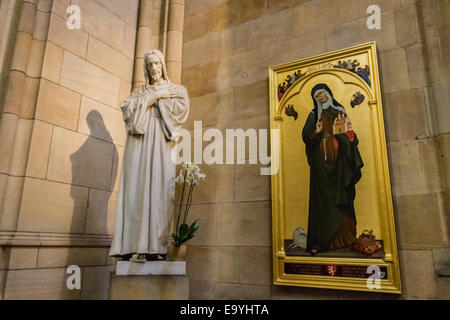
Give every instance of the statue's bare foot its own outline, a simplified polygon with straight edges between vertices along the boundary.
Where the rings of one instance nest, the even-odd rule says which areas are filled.
[[[131,257],[130,261],[138,263],[145,263],[147,261],[146,258],[145,254],[133,254],[132,259]]]

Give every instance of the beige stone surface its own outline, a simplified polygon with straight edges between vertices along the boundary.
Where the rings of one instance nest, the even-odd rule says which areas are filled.
[[[61,79],[60,83],[64,86],[91,98],[111,106],[116,106],[117,102],[120,85],[120,79],[117,77],[90,63],[66,51],[64,56],[61,74]]]
[[[36,109],[36,118],[49,123],[72,130],[77,130],[81,97],[79,93],[73,91],[65,88],[52,82],[42,79],[40,85],[39,94]]]
[[[107,300],[108,298],[109,289],[111,278],[111,274],[113,271],[113,267],[109,266],[103,266],[99,267],[87,267],[83,268],[83,276],[82,283],[81,300]]]
[[[47,39],[49,24],[50,19],[51,15],[50,10],[46,11],[44,11],[38,10],[37,13],[36,17],[36,21],[34,30],[33,37],[38,40],[45,40]],[[44,2],[48,2],[50,1],[46,1]]]
[[[20,31],[28,33],[33,36],[33,33],[36,21],[36,16],[37,10],[36,6],[29,2],[24,2],[22,6],[21,11],[20,18],[18,26],[18,31]]]
[[[60,47],[53,43],[54,42],[47,41],[45,55],[43,65],[42,73],[42,77],[55,83],[59,83],[64,50]]]
[[[42,67],[45,50],[45,41],[44,41],[33,39],[31,43],[26,72],[27,75],[31,77],[35,77],[36,78],[41,76],[42,71]]]
[[[234,88],[233,93],[233,116],[235,120],[239,120],[251,118],[255,118],[255,114],[261,115],[262,114],[269,114],[269,85],[267,81],[260,81],[246,86],[238,87]]]
[[[11,248],[9,247],[0,247],[0,270],[4,270],[8,269],[9,264],[9,260]]]
[[[187,300],[189,296],[189,280],[187,277],[177,276],[113,276],[111,281],[110,296],[110,300]]]
[[[388,145],[388,154],[390,167],[391,181],[393,193],[398,195],[407,194],[419,194],[424,193],[427,191],[423,167],[424,164],[421,163],[419,149],[419,141],[415,140],[406,140],[399,142],[393,142]]]
[[[136,42],[137,32],[135,27],[130,26],[127,24],[125,28],[125,32],[124,47],[123,51],[126,56],[131,59],[134,59]]]
[[[11,69],[19,71],[26,72],[30,50],[32,42],[32,37],[29,33],[23,32],[18,32],[16,36],[16,41],[15,45],[14,54],[11,63]]]
[[[137,0],[125,0],[127,1],[119,0],[98,0],[96,1],[114,13],[118,16],[129,25],[135,28],[137,24],[138,13],[139,1]]]
[[[427,78],[429,74],[428,69],[426,58],[426,48],[421,45],[414,45],[406,48],[408,63],[408,68],[410,83],[410,88],[419,88],[426,87],[428,82]]]
[[[195,235],[194,238],[189,241],[189,245],[203,245],[212,246],[216,245],[217,235],[217,230],[216,205],[204,204],[206,205],[191,205],[187,221],[189,225],[198,220],[199,229]],[[179,207],[177,204],[176,208],[174,218],[175,219],[178,213]],[[183,217],[185,206],[182,206],[182,211],[181,220]]]
[[[113,162],[114,151],[115,145],[92,137],[88,137],[82,134],[55,127],[53,134],[52,145],[50,154],[47,179],[82,186],[88,186],[108,190],[111,184],[111,170]]]
[[[285,286],[272,285],[272,299],[277,300],[337,300],[339,297],[341,291],[335,290],[323,289],[315,288],[297,287]]]
[[[9,172],[11,175],[23,177],[25,175],[26,167],[26,163],[28,158],[28,154],[29,150],[33,125],[33,121],[25,119],[19,119],[17,123],[14,140],[14,145],[12,149],[10,166],[9,168]]]
[[[395,201],[398,224],[398,236],[399,246],[402,248],[412,247],[417,248],[435,246],[441,246],[445,244],[446,235],[441,224],[440,212],[439,210],[437,194],[430,193],[426,194],[420,194],[396,196]]]
[[[216,292],[215,299],[220,300],[271,300],[271,290],[269,286],[260,286],[246,285],[227,283],[218,283],[216,286]],[[256,307],[254,311],[256,313]]]
[[[120,52],[110,47],[102,42],[98,40],[93,37],[90,37],[88,46],[87,57],[87,61],[92,63],[123,79],[127,81],[132,81],[133,61],[129,58]]]
[[[53,0],[52,2],[52,6],[51,11],[56,14],[63,18],[65,18],[67,14],[66,15],[66,11],[70,4],[70,0]]]
[[[9,173],[9,169],[11,158],[11,152],[13,148],[14,144],[14,136],[16,128],[18,121],[18,117],[14,114],[6,113],[2,115],[0,125],[1,123],[0,130],[0,137],[2,141],[2,144],[0,144],[0,172],[5,173],[5,174]]]
[[[414,7],[404,7],[394,11],[395,18],[396,34],[398,43],[401,47],[405,47],[414,43],[417,42],[418,38],[415,13]]]
[[[237,247],[220,247],[198,246],[189,246],[187,252],[187,276],[193,280],[204,280],[230,282],[239,282],[239,252]]]
[[[7,272],[8,271],[0,271],[0,300],[4,300],[4,291],[6,282]]]
[[[82,233],[84,228],[87,203],[88,190],[85,188],[47,181],[30,178],[25,179],[17,231],[55,232],[60,233]]]
[[[33,78],[26,76],[25,79],[24,85],[22,89],[22,99],[20,105],[20,116],[23,118],[30,119],[34,118],[36,109],[36,102],[38,97],[38,93],[40,85],[40,78]]]
[[[82,97],[79,119],[78,131],[92,137],[94,137],[110,143],[118,144],[123,146],[125,144],[126,138],[125,126],[123,120],[122,112],[105,105],[86,97]]]
[[[272,247],[239,247],[239,263],[240,267],[239,278],[239,282],[242,284],[257,285],[261,285],[270,286],[272,282]]]
[[[182,75],[182,79],[181,83],[186,87],[189,93],[190,97],[198,96],[214,92],[217,90],[216,83],[216,78],[218,71],[219,66],[218,63],[211,63],[207,64],[204,64],[190,68],[184,69]]]
[[[192,300],[211,300],[215,299],[215,294],[216,282],[204,280],[195,280],[189,279],[189,288],[190,290],[189,295],[189,299]]]
[[[1,184],[2,182],[2,187],[0,191],[0,197],[2,194],[2,212],[0,216],[0,228],[3,230],[11,231],[16,229],[18,218],[18,214],[20,207],[23,186],[24,184],[24,178],[20,177],[6,176],[2,175]]]
[[[236,0],[230,0],[226,1],[221,1],[217,3],[216,10],[216,21],[215,25],[218,30],[224,29],[250,21],[262,16],[266,13],[266,6],[265,1],[255,0],[242,1]]]
[[[51,142],[53,130],[53,126],[47,123],[37,120],[34,121],[33,131],[28,161],[26,174],[30,177],[45,179],[47,173],[47,169],[50,151]]]
[[[172,1],[170,4],[169,8],[169,12],[168,29],[170,31],[176,30],[177,31],[183,32],[184,16],[184,10],[185,8],[184,1]]]
[[[55,14],[51,15],[49,30],[48,35],[48,40],[61,47],[81,57],[85,57],[86,56],[88,41],[88,34],[81,29],[77,30],[71,30],[67,28],[66,24],[66,20]],[[62,16],[66,17],[65,12]]]
[[[241,53],[259,48],[269,46],[275,42],[283,41],[292,37],[292,26],[294,25],[293,14],[293,10],[283,10],[283,11],[273,14],[263,16],[259,18],[240,25],[236,27],[236,54]]]
[[[8,113],[12,113],[18,115],[20,114],[20,109],[21,103],[20,103],[23,96],[23,91],[26,77],[24,73],[19,71],[11,71],[9,74],[9,78],[8,85],[5,91],[5,100],[3,106],[3,112]]]
[[[72,0],[71,5],[78,5],[83,13],[83,22],[81,28],[87,33],[111,46],[116,49],[121,50],[123,49],[123,44],[125,32],[125,22],[117,17],[118,16],[106,8],[96,1],[86,0]],[[132,5],[128,8],[132,10],[129,11],[130,16],[133,16]],[[116,7],[117,1],[111,5]],[[114,8],[118,11],[119,11],[119,8]]]
[[[9,269],[13,270],[16,269],[32,269],[36,267],[37,261],[38,252],[38,248],[18,247],[12,247],[11,250],[9,264]]]
[[[5,291],[5,300],[52,300],[69,299],[71,300],[80,298],[80,290],[68,290],[66,286],[67,275],[64,268],[59,268],[55,269],[43,269],[21,270],[13,270],[8,272]]]
[[[437,298],[440,300],[449,300],[450,298],[450,278],[447,278],[441,277],[437,279],[437,286],[438,294]]]
[[[244,164],[246,165],[236,165],[236,172],[235,197],[236,201],[256,201],[271,200],[271,176],[261,175],[261,170],[262,166],[260,165]]]
[[[121,80],[120,83],[119,95],[118,100],[117,109],[121,110],[120,109],[120,104],[130,96],[132,88],[132,86],[130,82],[128,82]]]
[[[288,39],[280,42],[279,46],[284,47],[283,51],[276,55],[272,56],[274,60],[274,64],[292,61],[320,54],[327,52],[326,47],[327,49],[326,35],[325,31],[317,31],[315,32]]]
[[[440,161],[440,152],[438,142],[434,137],[429,139],[419,140],[419,144],[420,160],[424,173],[425,183],[427,190],[432,191],[442,190],[444,188],[445,182],[443,175],[445,170]]]
[[[443,180],[448,191],[450,188],[450,134],[448,133],[446,134],[442,134],[438,136],[441,163],[441,167],[443,170]]]
[[[105,264],[108,248],[89,248],[73,247],[69,248],[65,247],[43,247],[39,249],[39,253],[37,261],[37,268],[53,268],[66,267],[72,265],[77,265],[81,267],[86,266],[100,266]]]
[[[118,194],[114,192],[91,189],[89,191],[89,200],[86,221],[86,226],[85,233],[90,234],[104,234],[112,235],[114,232],[114,224],[115,222]]]
[[[226,90],[203,95],[197,97],[193,97],[190,99],[191,105],[189,116],[183,128],[190,129],[194,128],[194,121],[202,121],[202,126],[205,127],[223,128],[233,119],[233,110],[232,106],[233,100],[233,90]]]
[[[383,107],[387,141],[399,141],[407,139],[411,139],[422,136],[428,136],[430,132],[428,126],[428,119],[426,112],[425,92],[421,89],[413,89],[409,90],[394,92],[384,95],[383,100]]]
[[[184,30],[184,41],[186,42],[195,39],[199,38],[214,30],[216,30],[216,26],[215,7],[211,7],[194,14],[185,17]]]
[[[425,250],[400,250],[400,262],[402,281],[404,288],[404,295],[408,299],[433,299],[437,298],[437,293],[436,278],[434,272],[432,255],[431,251]]]
[[[409,81],[409,76],[408,72],[407,63],[406,53],[404,49],[401,48],[386,52],[382,52],[378,55],[381,71],[380,69],[381,87],[382,91],[385,94],[392,92],[398,91],[405,90],[410,88]]]
[[[381,13],[382,28],[371,30],[367,28],[367,17],[356,20],[351,19],[347,23],[338,25],[326,30],[327,38],[327,50],[336,50],[372,41],[376,41],[378,50],[382,51],[391,50],[398,47],[395,29],[395,21],[393,12]]]
[[[217,241],[218,245],[227,246],[271,246],[271,206],[270,202],[264,201],[254,202],[227,204],[218,204],[217,209],[218,226],[222,226],[217,231]]]
[[[367,8],[373,3],[369,0],[356,1],[348,0],[339,1],[339,2],[332,0],[325,0],[321,1],[309,1],[294,7],[294,17],[296,22],[294,26],[294,34],[296,35],[304,34],[328,28],[361,18],[365,20],[370,16],[367,13]],[[400,6],[399,0],[387,0],[379,3],[381,11],[389,13],[393,9],[399,8]],[[387,19],[382,19],[382,23],[388,23]],[[320,19],[316,18],[320,16]]]

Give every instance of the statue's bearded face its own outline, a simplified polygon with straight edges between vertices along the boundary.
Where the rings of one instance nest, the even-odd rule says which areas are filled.
[[[156,82],[159,81],[162,76],[162,64],[160,60],[157,56],[152,54],[147,57],[146,62],[148,72],[152,80],[152,82]]]
[[[320,90],[316,92],[314,96],[317,101],[322,104],[326,103],[328,100],[328,96],[326,94],[325,90]]]

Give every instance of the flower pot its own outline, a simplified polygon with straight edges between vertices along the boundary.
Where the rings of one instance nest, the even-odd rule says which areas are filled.
[[[185,245],[179,245],[179,246],[171,244],[171,245],[168,246],[168,250],[167,254],[170,261],[184,261],[186,260],[186,256],[187,246]]]

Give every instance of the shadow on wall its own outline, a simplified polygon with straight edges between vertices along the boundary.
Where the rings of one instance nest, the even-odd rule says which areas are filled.
[[[86,120],[90,130],[90,135],[80,149],[70,155],[70,159],[72,166],[71,196],[74,201],[74,210],[70,230],[71,235],[87,234],[108,235],[108,219],[109,201],[111,197],[116,179],[118,168],[117,151],[112,138],[104,123],[102,115],[97,110],[93,110],[88,113]],[[65,263],[66,267],[73,264],[78,264],[81,269],[81,290],[68,290],[64,282],[63,286],[62,298],[89,299],[107,299],[110,269],[106,266],[106,250],[109,254],[109,248],[79,247],[70,247]],[[79,196],[83,190],[89,187],[87,197]],[[103,153],[108,149],[108,155]],[[66,274],[65,281],[70,275]]]

